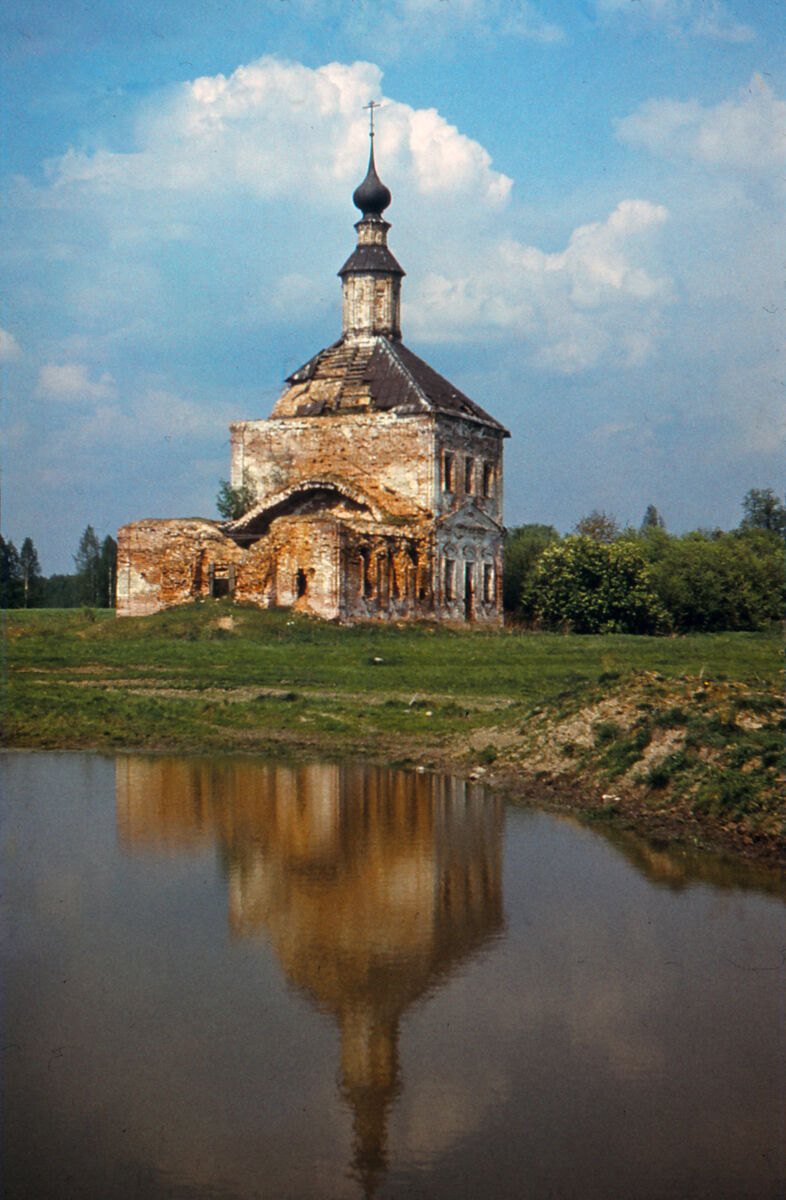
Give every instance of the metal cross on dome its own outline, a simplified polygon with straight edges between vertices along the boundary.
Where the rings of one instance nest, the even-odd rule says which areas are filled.
[[[370,138],[374,139],[374,109],[381,107],[381,103],[372,100],[367,105],[363,106],[364,109],[368,109],[370,114]]]

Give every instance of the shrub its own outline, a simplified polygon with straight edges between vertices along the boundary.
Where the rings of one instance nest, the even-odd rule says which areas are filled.
[[[493,744],[487,744],[481,749],[477,751],[476,757],[478,762],[484,764],[489,765],[495,761],[498,756],[498,750]]]
[[[679,631],[755,630],[781,618],[784,610],[784,544],[777,534],[766,530],[753,529],[710,535],[696,531],[679,538],[670,537],[661,530],[649,530],[635,541],[649,564],[652,586],[661,604],[669,613],[674,628]]]
[[[651,585],[647,565],[637,545],[627,539],[606,544],[584,536],[571,536],[543,550],[524,603],[543,626],[551,628],[568,627],[579,633],[654,633],[667,627],[668,618]]]

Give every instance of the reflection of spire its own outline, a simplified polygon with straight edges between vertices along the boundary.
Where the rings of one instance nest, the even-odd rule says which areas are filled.
[[[185,838],[190,838],[196,812],[201,833],[212,826],[229,873],[231,928],[242,935],[263,934],[273,947],[288,981],[336,1019],[341,1035],[341,1092],[353,1116],[352,1170],[368,1198],[374,1195],[388,1167],[387,1121],[400,1088],[398,1032],[402,1014],[501,928],[501,806],[465,782],[372,767],[311,765],[293,769],[276,766],[171,764],[168,760],[129,759],[118,772],[118,813],[124,828],[149,842],[164,819],[170,844],[178,813]]]
[[[357,1006],[340,1016],[341,1042],[342,1092],[352,1111],[354,1143],[352,1166],[355,1177],[362,1183],[364,1197],[374,1197],[379,1180],[387,1170],[387,1120],[390,1109],[400,1089],[398,1054],[398,1026],[396,1022],[384,1023],[370,1007]]]

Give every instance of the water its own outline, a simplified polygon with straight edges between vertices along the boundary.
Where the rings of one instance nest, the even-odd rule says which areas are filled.
[[[291,767],[253,761],[12,753],[3,768],[3,1196],[62,1198],[439,1197],[765,1200],[784,1195],[784,1013],[786,942],[783,899],[764,890],[771,879],[653,850],[630,836],[613,842],[566,820],[506,806],[471,783],[389,769],[323,764]]]

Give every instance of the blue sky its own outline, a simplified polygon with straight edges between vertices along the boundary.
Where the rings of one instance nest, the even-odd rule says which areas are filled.
[[[229,474],[228,421],[268,416],[285,375],[340,334],[339,268],[354,245],[352,190],[366,171],[368,99],[379,100],[377,166],[392,193],[390,246],[404,268],[403,335],[406,343],[510,428],[505,467],[506,523],[547,522],[565,532],[594,507],[635,525],[653,502],[671,530],[739,523],[741,498],[751,486],[783,489],[786,278],[786,28],[783,4],[669,0],[387,0],[332,4],[322,0],[97,1],[88,5],[9,0],[1,14],[4,191],[0,365],[3,386],[2,529],[18,543],[32,535],[45,573],[70,570],[80,534],[89,521],[101,536],[144,516],[214,515],[218,481]]]

